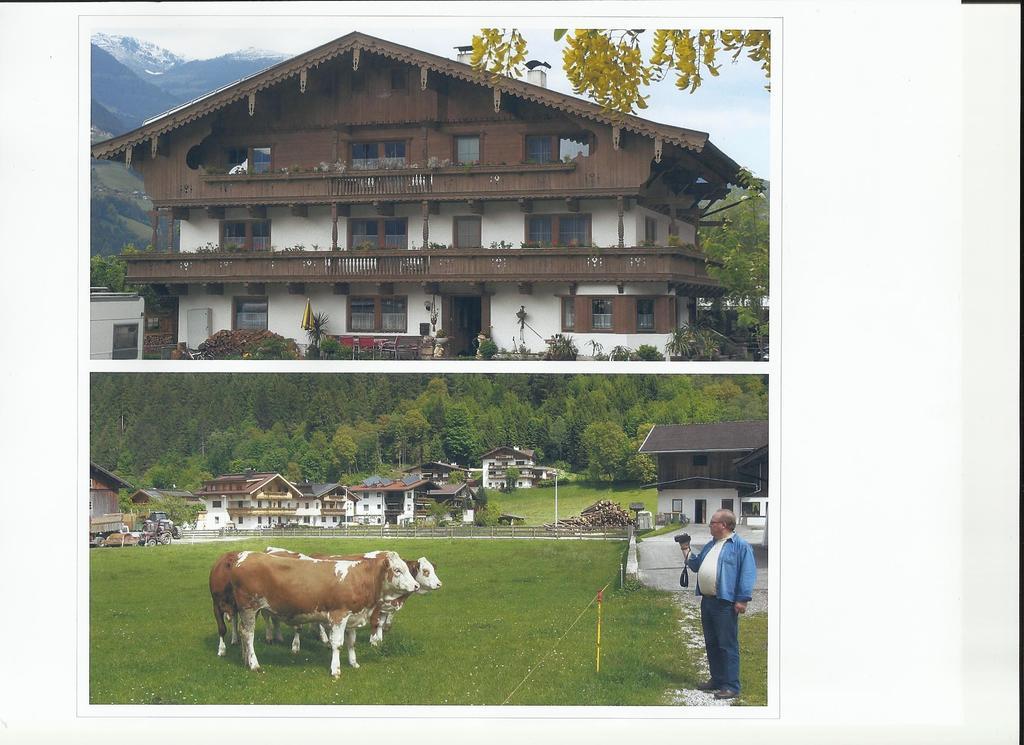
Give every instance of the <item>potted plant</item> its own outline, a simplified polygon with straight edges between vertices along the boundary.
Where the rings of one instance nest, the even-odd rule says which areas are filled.
[[[576,361],[578,354],[578,349],[571,336],[566,336],[562,334],[556,334],[546,341],[548,349],[545,355],[545,359],[562,361],[567,360]]]
[[[433,357],[438,359],[446,357],[446,349],[449,339],[445,330],[443,329],[439,329],[435,332],[434,349]]]

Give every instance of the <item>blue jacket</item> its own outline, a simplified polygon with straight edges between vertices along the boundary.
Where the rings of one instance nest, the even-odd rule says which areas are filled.
[[[722,600],[734,602],[745,602],[751,599],[757,574],[751,545],[734,533],[723,545],[718,557],[717,576],[717,596]],[[710,540],[695,557],[692,553],[687,563],[691,571],[698,572],[705,557],[714,545],[714,540]],[[696,588],[696,595],[702,595],[698,582]]]

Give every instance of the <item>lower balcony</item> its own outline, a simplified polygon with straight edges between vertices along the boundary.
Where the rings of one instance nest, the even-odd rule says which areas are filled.
[[[649,281],[691,284],[718,295],[721,285],[707,274],[704,255],[683,247],[640,247],[612,248],[563,247],[532,249],[473,249],[333,251],[149,253],[123,255],[127,265],[127,281],[136,284],[175,284],[241,282],[313,283],[392,282],[423,283],[586,281],[598,282]]]

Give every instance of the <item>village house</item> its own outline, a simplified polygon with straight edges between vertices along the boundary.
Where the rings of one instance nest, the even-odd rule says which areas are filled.
[[[459,466],[456,464],[433,461],[406,468],[404,473],[417,475],[421,478],[431,481],[439,485],[447,485],[452,479],[452,472],[461,473],[464,481],[469,480],[471,472],[469,468]]]
[[[426,517],[432,500],[426,494],[437,485],[414,474],[399,480],[391,480],[375,475],[364,480],[360,485],[349,487],[349,492],[359,498],[359,504],[354,517],[354,522],[373,525],[390,524],[400,525],[411,524],[414,520]]]
[[[153,204],[152,250],[124,256],[129,284],[152,286],[177,327],[170,331],[155,320],[153,328],[193,347],[221,329],[265,329],[304,343],[302,320],[306,303],[329,317],[327,333],[354,337],[443,337],[448,355],[470,354],[479,335],[490,336],[499,347],[545,351],[545,340],[559,333],[571,336],[580,352],[651,344],[661,350],[672,331],[695,319],[698,299],[723,295],[722,285],[710,276],[695,233],[702,216],[737,180],[740,168],[701,132],[630,116],[614,116],[593,103],[547,89],[543,65],[533,65],[527,82],[475,71],[468,64],[354,32],[151,119],[137,129],[93,146],[92,157],[118,161],[140,171]],[[170,221],[180,229],[180,244],[169,238],[177,231],[159,228]]]
[[[307,525],[335,527],[353,522],[358,497],[350,493],[347,487],[339,483],[321,483],[299,482],[295,485],[304,494],[301,506],[296,512],[297,522]]]
[[[534,461],[535,450],[508,446],[500,446],[489,451],[481,456],[482,462],[482,473],[481,484],[490,489],[508,489],[508,474],[513,468],[518,474],[515,479],[515,488],[532,488],[538,481],[552,479],[554,475],[554,468],[536,465]]]
[[[195,494],[205,502],[205,515],[197,527],[201,529],[213,529],[231,526],[242,529],[301,522],[300,517],[311,516],[310,510],[302,506],[311,498],[279,473],[247,471],[240,473],[222,475],[204,482],[202,488]]]
[[[202,498],[187,490],[173,489],[150,488],[138,488],[131,494],[130,499],[133,504],[139,506],[139,512],[145,515],[147,510],[162,510],[160,503],[168,499],[180,499],[190,504],[202,505],[203,511],[197,513],[197,523],[205,517],[206,503]]]
[[[693,523],[706,524],[715,510],[728,509],[735,513],[740,523],[755,527],[763,527],[767,521],[768,443],[768,423],[764,420],[681,425],[656,425],[650,432],[638,451],[653,456],[657,460],[658,522],[677,521],[685,514]]]
[[[445,503],[450,509],[450,513],[464,524],[472,524],[475,517],[475,493],[469,484],[463,482],[443,485],[439,485],[435,488],[427,491],[426,496],[438,503]]]

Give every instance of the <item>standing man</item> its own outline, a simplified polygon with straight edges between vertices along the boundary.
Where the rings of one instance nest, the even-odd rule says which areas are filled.
[[[756,578],[756,568],[751,545],[735,534],[736,518],[731,510],[718,510],[712,516],[709,526],[713,540],[704,546],[698,555],[691,557],[689,542],[680,542],[685,563],[697,576],[696,594],[701,597],[701,618],[711,679],[697,687],[702,690],[715,691],[715,699],[733,699],[739,696],[740,689],[739,674],[738,616],[746,611],[747,603],[751,598]]]

